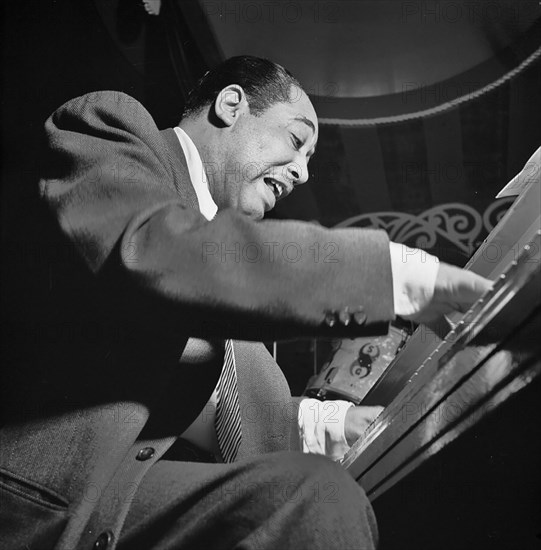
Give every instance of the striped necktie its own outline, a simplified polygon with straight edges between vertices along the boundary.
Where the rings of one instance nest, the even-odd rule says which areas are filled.
[[[216,387],[217,395],[215,425],[219,445],[223,460],[227,463],[233,462],[237,454],[241,441],[241,426],[240,411],[235,361],[232,340],[225,340],[224,364]]]

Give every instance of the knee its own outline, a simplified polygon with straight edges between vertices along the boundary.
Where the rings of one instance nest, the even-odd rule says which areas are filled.
[[[301,482],[309,481],[314,482],[321,482],[334,481],[341,485],[352,486],[356,486],[356,484],[351,476],[342,466],[322,455],[307,454],[296,452],[287,452],[283,453],[274,453],[274,468],[278,475],[286,479],[297,480]]]
[[[281,509],[285,517],[297,526],[304,525],[303,538],[306,547],[319,548],[360,548],[367,549],[376,547],[378,537],[376,520],[370,503],[364,492],[347,471],[341,466],[322,456],[297,453],[274,453],[264,457],[268,476],[258,478],[261,482],[273,487],[273,505]],[[312,544],[306,544],[309,539]]]
[[[355,505],[355,507],[371,507],[364,492],[347,471],[343,467],[323,456],[298,453],[273,453],[270,465],[272,469],[272,478],[282,485],[286,500],[301,499],[305,501],[312,501],[319,504],[332,504],[339,508],[341,504],[346,506]]]
[[[295,466],[293,470],[299,478],[298,493],[302,495],[304,507],[311,510],[310,514],[314,528],[314,535],[318,540],[313,542],[315,548],[356,548],[369,549],[377,547],[378,537],[377,523],[371,504],[364,491],[342,466],[322,456],[314,455],[302,455],[294,460]]]

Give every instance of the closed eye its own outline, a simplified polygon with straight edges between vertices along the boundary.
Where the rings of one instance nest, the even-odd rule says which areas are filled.
[[[302,146],[302,142],[296,135],[292,133],[291,135],[292,137],[292,142],[294,147],[298,152]]]

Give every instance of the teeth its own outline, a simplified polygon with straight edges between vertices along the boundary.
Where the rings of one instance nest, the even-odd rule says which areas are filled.
[[[283,193],[283,187],[272,179],[268,178],[266,178],[265,182],[272,188],[273,192],[277,198],[280,198]]]

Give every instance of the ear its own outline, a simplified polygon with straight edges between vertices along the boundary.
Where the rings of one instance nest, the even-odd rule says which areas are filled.
[[[216,116],[227,126],[232,126],[242,113],[249,112],[248,104],[245,93],[241,86],[235,84],[231,84],[221,90],[215,101],[214,107]]]

